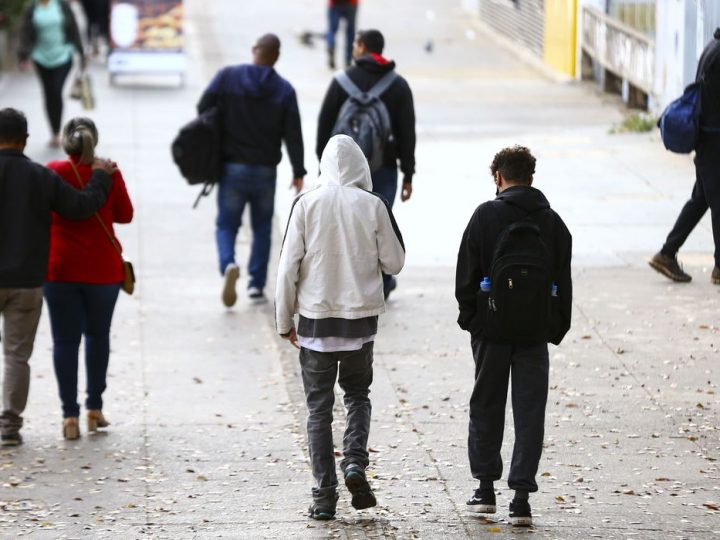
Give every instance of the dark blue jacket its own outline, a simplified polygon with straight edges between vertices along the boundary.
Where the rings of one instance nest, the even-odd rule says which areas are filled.
[[[292,86],[271,67],[262,65],[246,64],[224,68],[216,75],[203,95],[197,107],[200,113],[215,105],[221,106],[223,122],[223,161],[249,164],[275,166],[282,158],[281,145],[284,139],[295,177],[303,177],[306,173],[304,166],[304,152],[299,111],[295,91]]]

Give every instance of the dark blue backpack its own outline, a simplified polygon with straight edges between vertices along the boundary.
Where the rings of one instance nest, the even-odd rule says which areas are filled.
[[[681,96],[669,104],[664,111],[658,122],[663,143],[666,149],[676,153],[687,154],[694,150],[697,144],[700,128],[701,81],[688,85]]]

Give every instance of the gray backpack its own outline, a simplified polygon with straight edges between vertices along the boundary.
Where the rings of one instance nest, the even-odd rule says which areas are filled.
[[[349,96],[341,108],[331,135],[343,134],[351,137],[359,146],[368,160],[370,170],[375,171],[383,165],[383,154],[385,145],[393,139],[392,128],[389,113],[384,103],[380,98],[395,80],[397,76],[393,70],[386,74],[370,89],[366,92],[361,91],[352,81],[344,71],[339,73],[334,77]]]

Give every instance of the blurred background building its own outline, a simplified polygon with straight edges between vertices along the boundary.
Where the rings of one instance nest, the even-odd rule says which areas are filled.
[[[461,0],[466,9],[476,13],[482,23],[514,42],[558,73],[575,78],[594,79],[605,91],[620,94],[629,106],[658,111],[680,94],[685,86],[694,80],[697,61],[704,47],[713,37],[714,30],[720,26],[720,1],[716,0]]]

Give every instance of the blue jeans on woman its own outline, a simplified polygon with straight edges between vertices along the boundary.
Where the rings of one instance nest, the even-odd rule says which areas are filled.
[[[224,274],[226,266],[235,262],[235,244],[245,205],[250,204],[250,218],[253,235],[248,271],[250,278],[248,288],[256,287],[261,290],[265,288],[270,251],[276,180],[276,167],[235,163],[226,163],[222,180],[219,184],[218,197],[218,213],[216,221],[216,238],[219,256],[220,273]]]
[[[78,417],[80,408],[77,402],[78,370],[78,360],[81,337],[85,336],[85,356],[87,388],[86,410],[94,409],[101,410],[103,406],[102,395],[105,389],[110,349],[110,331],[112,318],[121,284],[100,285],[96,284],[62,282],[47,282],[44,286],[44,293],[49,311],[53,341],[53,361],[64,417]]]

